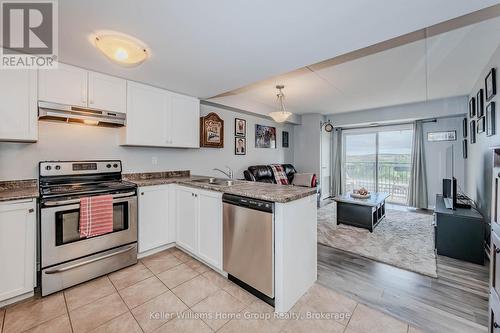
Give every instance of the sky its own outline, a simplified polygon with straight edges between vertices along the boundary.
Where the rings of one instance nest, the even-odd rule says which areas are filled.
[[[385,131],[379,132],[379,154],[411,154],[412,138],[412,130],[404,130],[402,131]],[[375,154],[376,146],[375,133],[368,133],[366,134],[349,134],[345,136],[346,155],[351,156],[368,155]]]

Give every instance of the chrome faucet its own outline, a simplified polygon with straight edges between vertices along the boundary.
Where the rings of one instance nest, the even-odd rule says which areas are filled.
[[[218,168],[215,168],[212,170],[217,171],[218,171],[222,173],[230,179],[233,179],[234,173],[232,169],[230,167],[226,166],[227,170],[225,171],[222,170]]]

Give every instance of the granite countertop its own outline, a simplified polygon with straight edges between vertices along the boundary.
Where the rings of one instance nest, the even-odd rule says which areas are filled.
[[[30,179],[28,180],[0,181],[0,201],[7,201],[32,198],[37,198],[39,195],[39,193],[36,179]]]
[[[150,186],[166,184],[178,184],[186,186],[225,193],[274,202],[284,203],[292,201],[315,194],[317,188],[311,188],[287,185],[281,185],[265,183],[253,182],[242,180],[234,180],[234,185],[228,186],[196,182],[195,180],[211,178],[207,176],[190,175],[189,171],[176,171],[172,172],[141,173],[133,174],[127,174],[123,175],[123,179],[134,183],[140,187],[145,186]]]
[[[134,183],[140,187],[145,186],[149,186],[169,184],[175,184],[181,181],[187,181],[197,177],[190,176],[190,171],[167,171],[165,172],[157,172],[139,173],[135,173],[123,174],[122,179]]]

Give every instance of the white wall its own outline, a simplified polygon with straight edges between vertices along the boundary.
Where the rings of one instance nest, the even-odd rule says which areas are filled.
[[[479,89],[484,87],[484,80],[487,74],[492,67],[497,68],[497,94],[493,99],[496,103],[496,135],[489,137],[484,133],[476,135],[477,140],[475,144],[469,144],[469,157],[466,161],[466,180],[465,193],[478,203],[479,209],[488,221],[490,217],[490,209],[492,173],[492,153],[490,148],[500,146],[500,109],[499,100],[500,88],[498,80],[498,71],[500,68],[500,47],[497,49],[487,65],[479,75],[470,97],[475,96]],[[485,101],[485,109],[487,104]]]
[[[294,165],[299,173],[314,173],[320,178],[321,150],[321,141],[320,122],[325,118],[319,114],[304,114],[302,117],[302,123],[300,126],[296,126],[294,130]]]
[[[457,180],[457,184],[459,188],[464,189],[465,183],[465,161],[462,154],[462,141],[463,137],[462,128],[462,122],[464,116],[439,119],[435,122],[424,123],[423,129],[425,141],[424,146],[426,161],[428,196],[428,204],[429,208],[434,208],[435,204],[436,194],[442,194],[442,179],[447,177],[446,172],[446,150],[453,145],[454,163],[454,175]],[[457,133],[457,141],[430,142],[426,140],[428,132],[445,131],[450,131],[455,129]]]
[[[39,125],[39,139],[37,143],[30,144],[16,143],[0,143],[0,180],[7,180],[37,178],[38,174],[38,162],[45,160],[111,159],[122,159],[125,172],[140,172],[174,170],[191,170],[193,174],[223,176],[211,170],[216,167],[223,168],[226,164],[235,170],[235,177],[243,179],[243,172],[249,165],[276,163],[293,163],[293,126],[278,124],[264,118],[241,114],[211,106],[201,105],[201,114],[205,115],[211,112],[216,112],[225,121],[224,142],[224,149],[205,148],[193,149],[127,147],[119,146],[119,130],[115,128],[98,127],[41,121]],[[266,125],[277,126],[277,149],[256,149],[254,142],[255,123]],[[241,156],[234,155],[234,117],[242,118],[247,120],[247,155]],[[290,148],[282,148],[281,140],[282,136],[281,130],[288,130],[290,134]],[[157,164],[153,164],[153,159],[157,160]]]
[[[454,97],[423,102],[366,110],[328,115],[327,118],[333,122],[334,126],[339,127],[356,124],[363,124],[378,123],[398,121],[409,121],[419,119],[450,116],[467,113],[467,101],[465,96],[458,97]]]

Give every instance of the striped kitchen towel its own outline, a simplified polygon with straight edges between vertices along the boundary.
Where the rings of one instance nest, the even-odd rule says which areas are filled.
[[[80,199],[80,222],[79,220],[80,234],[80,238],[87,238],[102,235],[113,231],[113,195],[102,195],[100,196],[84,197]]]
[[[270,166],[274,175],[275,180],[277,184],[286,185],[290,184],[289,183],[289,182],[284,169],[282,165],[278,164],[271,164]]]

